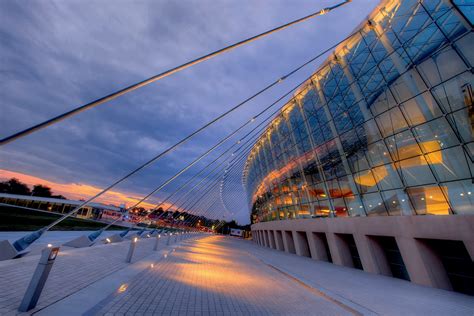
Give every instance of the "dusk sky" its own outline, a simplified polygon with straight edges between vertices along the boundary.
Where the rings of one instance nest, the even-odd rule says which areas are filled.
[[[41,1],[1,0],[0,8],[0,138],[4,137],[56,115],[154,75],[199,56],[309,14],[340,1],[260,1],[201,0],[189,1],[107,1],[103,0]],[[379,2],[375,0],[355,0],[336,11],[290,28],[205,62],[5,146],[0,149],[0,178],[18,177],[30,184],[46,183],[55,191],[71,198],[86,198],[92,195],[206,123],[345,37],[360,24]],[[254,100],[147,169],[118,186],[103,201],[117,204],[122,200],[128,204],[149,192],[233,130],[315,71],[325,59],[320,59],[270,91]],[[246,201],[230,199],[227,206],[233,217],[243,224],[250,222]],[[220,150],[151,199],[151,204],[166,196],[218,154]],[[229,178],[237,184],[229,187],[241,191],[239,185],[241,169],[239,175]]]

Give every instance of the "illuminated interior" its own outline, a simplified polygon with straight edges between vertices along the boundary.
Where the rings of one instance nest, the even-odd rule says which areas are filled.
[[[257,141],[247,159],[243,175],[254,222],[298,218],[357,216],[447,215],[474,213],[473,198],[474,123],[472,93],[473,76],[471,70],[474,63],[472,56],[473,45],[472,12],[454,2],[444,1],[386,0],[381,3],[348,40],[342,43],[284,106]]]

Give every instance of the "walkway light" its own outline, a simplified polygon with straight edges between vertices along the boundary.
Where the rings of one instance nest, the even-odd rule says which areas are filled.
[[[53,247],[49,243],[47,248],[43,249],[40,259],[26,291],[21,303],[18,309],[21,312],[25,312],[32,309],[36,306],[45,284],[47,280],[52,267],[59,251],[59,247]]]
[[[138,237],[134,237],[130,243],[130,246],[127,254],[126,261],[127,263],[131,263],[133,255],[136,246],[137,240],[138,242]]]

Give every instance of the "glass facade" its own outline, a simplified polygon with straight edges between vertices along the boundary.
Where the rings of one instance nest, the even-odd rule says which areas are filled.
[[[252,222],[283,219],[324,217],[474,214],[474,199],[473,176],[474,171],[473,96],[474,35],[471,20],[473,3],[467,1],[427,0],[386,0],[381,3],[354,35],[342,43],[281,110],[255,144],[247,160],[244,171],[244,181],[252,213]]]

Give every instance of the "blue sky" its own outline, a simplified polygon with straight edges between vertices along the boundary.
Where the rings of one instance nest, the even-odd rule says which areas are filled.
[[[41,1],[25,1],[3,0],[0,4],[0,121],[0,137],[5,136],[209,52],[334,4],[339,1],[279,1],[275,0],[213,1],[202,0],[168,1],[107,1],[103,0]],[[349,34],[380,1],[355,0],[338,10],[283,31],[196,66],[3,147],[1,151],[0,168],[35,176],[57,183],[78,183],[104,187],[163,150],[219,114],[225,111]],[[146,194],[246,120],[312,73],[323,60],[321,59],[264,95],[259,97],[143,172],[118,186],[117,190],[131,193],[136,197]],[[227,206],[240,223],[248,222],[247,202],[240,200]],[[182,182],[178,181],[158,194],[155,199],[163,198]]]

